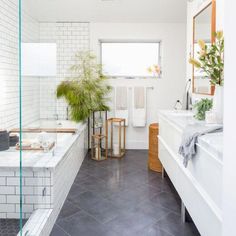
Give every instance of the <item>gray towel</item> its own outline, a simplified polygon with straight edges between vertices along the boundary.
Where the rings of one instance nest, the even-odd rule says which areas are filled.
[[[183,156],[184,158],[183,163],[186,168],[188,164],[188,161],[192,159],[196,154],[196,144],[198,141],[198,139],[199,137],[208,133],[222,132],[223,131],[223,127],[221,126],[216,126],[208,127],[204,125],[199,125],[194,124],[196,125],[190,125],[185,128],[182,139],[182,142],[179,149],[179,154]]]

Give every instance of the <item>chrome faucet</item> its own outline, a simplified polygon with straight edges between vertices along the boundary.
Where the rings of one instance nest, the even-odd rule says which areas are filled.
[[[191,79],[188,79],[186,82],[184,94],[183,99],[183,109],[190,110],[192,110],[192,97],[191,93],[192,95],[191,90]]]

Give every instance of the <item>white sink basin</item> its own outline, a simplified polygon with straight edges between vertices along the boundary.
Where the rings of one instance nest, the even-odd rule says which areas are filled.
[[[180,110],[181,111],[178,110],[174,111],[170,111],[170,115],[176,116],[187,117],[193,117],[194,115],[192,111],[190,111]]]

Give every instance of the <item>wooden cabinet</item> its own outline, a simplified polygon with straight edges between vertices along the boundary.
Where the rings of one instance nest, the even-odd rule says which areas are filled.
[[[154,123],[149,126],[149,152],[148,165],[149,169],[158,172],[162,172],[162,166],[160,161],[158,157],[158,135],[159,127],[157,123]]]

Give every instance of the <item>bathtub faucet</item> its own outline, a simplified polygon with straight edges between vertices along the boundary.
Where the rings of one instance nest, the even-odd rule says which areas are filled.
[[[59,117],[58,114],[54,114],[54,119],[57,120],[58,120]]]

